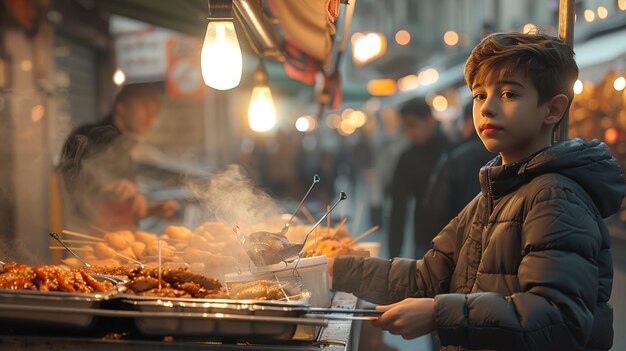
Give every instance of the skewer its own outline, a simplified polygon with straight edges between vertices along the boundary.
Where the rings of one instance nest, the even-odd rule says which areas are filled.
[[[337,226],[335,229],[335,233],[338,233],[341,228],[343,228],[343,227],[346,223],[347,222],[347,218],[345,217],[343,217],[341,221]]]
[[[124,255],[117,252],[115,252],[115,256],[116,255],[121,258],[125,259],[129,261],[137,264],[141,266],[142,267],[144,266],[142,262],[139,261]]]
[[[100,227],[94,225],[90,225],[91,228],[98,232],[102,234],[107,234],[110,232]]]
[[[70,240],[63,240],[64,243],[82,244],[95,244],[99,243],[97,241],[87,240],[74,240],[68,239]]]
[[[86,267],[90,267],[91,265],[85,261],[70,248],[60,239],[59,235],[55,232],[50,232],[49,235],[56,240],[62,245],[62,249],[66,249],[75,257]],[[93,251],[93,248],[89,247],[88,248],[82,247],[84,248],[76,248],[78,252],[79,251]],[[57,247],[50,247],[51,249],[55,249]]]
[[[62,233],[66,235],[74,236],[101,242],[104,242],[105,240],[101,238],[95,236],[77,232],[68,230],[62,230]]]
[[[91,248],[71,247],[55,246],[49,246],[49,249],[54,250],[63,250],[80,251],[91,252],[94,250]]]
[[[377,231],[379,228],[379,226],[377,225],[373,226],[373,227],[361,234],[356,237],[347,244],[345,245],[349,246],[352,245],[368,236],[373,233]]]
[[[160,291],[162,288],[162,241],[160,240],[158,240],[158,290]]]
[[[309,210],[306,206],[307,205],[303,205],[301,209],[303,214],[311,224],[317,223],[316,222],[316,221]]]

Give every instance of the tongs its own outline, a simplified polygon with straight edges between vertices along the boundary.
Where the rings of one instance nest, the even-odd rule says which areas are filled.
[[[258,267],[284,262],[295,256],[299,256],[309,236],[315,229],[330,213],[338,204],[341,201],[346,199],[347,195],[342,191],[340,197],[318,222],[313,225],[301,244],[291,244],[287,238],[279,233],[263,232],[256,232],[246,235],[242,232],[238,225],[234,225],[233,230],[236,234],[238,239],[243,246],[247,254],[253,263]]]
[[[313,226],[305,236],[302,243],[298,244],[294,244],[279,251],[277,255],[286,261],[288,259],[293,257],[298,256],[304,247],[309,236],[324,220],[330,213],[339,203],[347,198],[347,195],[342,191],[339,198],[332,206]]]
[[[50,232],[49,235],[58,242],[70,253],[77,259],[86,267],[91,267],[91,265],[85,261],[77,254],[73,251],[64,243],[56,232]]]
[[[313,182],[310,186],[306,193],[293,213],[289,220],[283,227],[280,232],[280,234],[284,236],[287,232],[289,228],[290,224],[302,206],[315,184],[319,182],[320,178],[316,173],[313,178]]]

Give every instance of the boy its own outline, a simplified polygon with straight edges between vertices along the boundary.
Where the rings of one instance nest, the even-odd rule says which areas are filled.
[[[376,307],[385,313],[374,324],[406,338],[413,338],[436,330],[444,349],[553,350],[609,349],[612,344],[612,308],[607,302],[611,294],[612,266],[608,233],[602,219],[617,211],[626,192],[623,172],[603,142],[574,139],[551,146],[552,131],[563,116],[573,97],[572,88],[578,73],[572,50],[559,40],[542,34],[500,33],[485,37],[472,52],[465,66],[465,79],[474,96],[474,126],[486,148],[500,154],[480,170],[481,192],[433,239],[433,248],[419,261],[403,259],[387,260],[346,256],[336,258],[332,267],[334,289],[352,292],[363,299],[380,304],[394,304]]]

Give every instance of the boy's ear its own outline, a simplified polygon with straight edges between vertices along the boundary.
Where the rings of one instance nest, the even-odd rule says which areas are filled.
[[[562,118],[569,104],[569,98],[564,94],[558,94],[551,99],[548,103],[548,112],[544,120],[546,124],[550,125],[554,125],[558,123]]]

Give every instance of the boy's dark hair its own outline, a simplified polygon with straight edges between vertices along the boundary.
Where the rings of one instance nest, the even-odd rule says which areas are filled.
[[[466,83],[471,89],[475,82],[485,80],[488,75],[495,71],[501,78],[508,76],[520,71],[528,77],[538,91],[539,99],[538,103],[542,104],[558,94],[564,94],[568,97],[571,105],[573,97],[573,86],[578,76],[578,67],[574,59],[574,51],[558,38],[535,32],[526,34],[515,32],[506,33],[495,33],[484,38],[472,51],[465,65],[464,72]]]
[[[130,102],[137,101],[143,101],[160,103],[161,99],[161,94],[157,88],[153,84],[147,83],[134,83],[123,86],[116,96],[114,105],[117,105],[119,103],[126,104]]]
[[[421,119],[431,118],[432,114],[432,110],[423,97],[416,97],[404,103],[399,110],[400,116],[404,117],[409,116]]]

